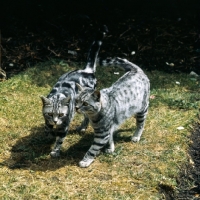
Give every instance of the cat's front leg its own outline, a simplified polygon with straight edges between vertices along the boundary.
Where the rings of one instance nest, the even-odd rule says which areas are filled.
[[[87,152],[84,157],[79,163],[79,165],[80,167],[85,168],[89,166],[94,160],[95,159],[95,155],[92,155],[88,152]]]
[[[85,155],[83,159],[79,162],[79,166],[84,168],[89,166],[94,160],[96,156],[100,153],[100,151],[108,142],[110,136],[109,132],[105,132],[101,133],[95,133],[94,137],[94,141],[92,145]]]
[[[109,139],[108,146],[105,150],[106,153],[111,154],[113,153],[115,149],[113,137],[113,133],[114,132],[110,133],[110,138]]]
[[[59,136],[56,137],[56,141],[54,146],[51,152],[50,153],[51,156],[54,157],[59,157],[60,155],[60,151],[61,147],[66,135],[66,131],[64,130],[60,130]],[[45,125],[45,135],[49,138],[47,139],[51,139],[55,138],[55,134],[54,136],[53,131],[54,133],[53,129],[53,125],[51,125],[47,123]]]
[[[110,143],[109,144],[108,148],[105,149],[105,152],[109,154],[112,154],[114,151],[115,150],[114,141],[113,141]]]
[[[57,131],[57,135],[55,144],[50,154],[52,157],[59,157],[60,155],[60,151],[64,140],[68,131],[68,125],[67,127],[58,129]]]
[[[56,137],[56,141],[53,149],[50,154],[52,157],[59,157],[60,155],[60,150],[62,145],[65,138],[65,136],[62,137],[58,136]]]

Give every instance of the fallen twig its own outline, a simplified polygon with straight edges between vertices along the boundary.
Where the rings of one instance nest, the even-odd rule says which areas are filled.
[[[49,52],[50,51],[55,55],[59,57],[60,57],[60,54],[58,54],[54,51],[49,48],[51,47],[48,47]]]

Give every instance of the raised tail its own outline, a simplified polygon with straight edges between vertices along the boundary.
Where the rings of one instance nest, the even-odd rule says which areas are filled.
[[[88,72],[93,73],[96,71],[96,64],[97,58],[100,48],[102,44],[102,41],[105,35],[108,31],[107,27],[105,25],[101,28],[100,28],[93,43],[92,44],[88,54],[86,67],[85,68],[84,70]]]
[[[142,69],[138,66],[134,64],[126,59],[122,59],[122,58],[117,57],[115,58],[108,58],[103,60],[99,60],[99,65],[102,66],[116,66],[125,70],[126,71],[142,71]]]

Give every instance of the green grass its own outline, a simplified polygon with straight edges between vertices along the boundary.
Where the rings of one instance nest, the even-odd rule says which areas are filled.
[[[185,163],[189,161],[187,150],[191,142],[189,137],[197,118],[198,111],[200,104],[200,85],[199,81],[184,74],[169,74],[157,71],[146,72],[151,82],[151,95],[149,112],[144,132],[140,142],[134,144],[129,140],[135,128],[135,119],[133,117],[126,121],[121,127],[117,136],[115,136],[116,149],[113,155],[100,154],[89,168],[83,169],[78,167],[78,163],[88,149],[93,139],[92,128],[88,128],[85,134],[81,135],[75,132],[75,127],[79,125],[81,121],[81,115],[76,115],[71,125],[69,134],[66,138],[62,150],[61,158],[55,159],[50,158],[49,153],[54,141],[45,138],[44,133],[44,122],[41,111],[42,107],[42,103],[39,96],[48,94],[50,90],[60,76],[67,71],[77,68],[82,68],[83,66],[69,65],[63,62],[51,61],[30,69],[25,72],[15,76],[8,80],[0,83],[0,183],[0,199],[71,199],[106,199],[110,200],[165,199],[165,195],[159,192],[159,185],[164,185],[175,190],[177,185],[176,179]],[[113,73],[119,71],[119,69],[98,67],[97,74],[99,88],[108,87],[121,76]],[[185,128],[182,130],[177,130],[180,126]]]

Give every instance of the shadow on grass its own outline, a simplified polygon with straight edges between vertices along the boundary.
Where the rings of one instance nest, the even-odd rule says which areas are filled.
[[[43,132],[45,127],[38,127],[33,129],[31,134],[25,137],[19,139],[14,146],[12,146],[10,158],[1,163],[11,169],[27,169],[35,171],[46,171],[48,170],[53,171],[58,169],[67,165],[74,166],[78,166],[78,163],[83,157],[91,145],[93,140],[93,133],[87,134],[83,134],[81,139],[75,144],[74,144],[64,151],[61,151],[61,156],[58,158],[52,158],[49,154],[54,143],[55,143],[55,139],[47,139]],[[130,142],[130,137],[126,136],[122,136],[118,135],[115,139],[115,143]],[[125,132],[126,131],[130,131],[130,129],[126,130],[118,130],[117,133]],[[68,135],[71,134],[79,134],[74,131],[69,131]]]

